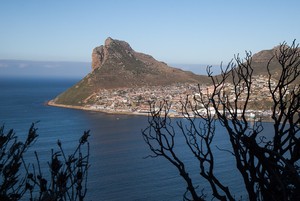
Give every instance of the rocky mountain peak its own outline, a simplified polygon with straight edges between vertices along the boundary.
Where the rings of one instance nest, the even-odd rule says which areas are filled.
[[[110,45],[114,40],[110,37],[108,37],[105,41],[105,43],[104,43],[106,47],[110,46]]]
[[[133,50],[127,42],[119,40],[113,39],[110,37],[109,37],[105,40],[104,44],[104,48],[109,49],[111,49],[115,51],[118,49],[121,50],[119,49],[124,49],[128,51],[133,51]]]
[[[104,45],[99,46],[93,49],[92,56],[92,69],[94,70],[101,67],[110,57],[110,60],[114,60],[119,59],[124,55],[124,50],[126,54],[132,55],[134,52],[134,51],[127,42],[119,40],[112,39],[111,37],[108,37],[105,41]]]

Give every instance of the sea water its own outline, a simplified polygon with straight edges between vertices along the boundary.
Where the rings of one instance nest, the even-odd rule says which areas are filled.
[[[90,165],[88,180],[88,189],[86,200],[123,201],[145,200],[154,201],[182,200],[186,187],[176,168],[163,158],[144,158],[151,154],[142,136],[141,130],[147,127],[147,116],[118,115],[107,114],[96,112],[46,106],[46,102],[76,83],[79,79],[8,79],[0,80],[0,123],[5,125],[6,130],[13,128],[20,139],[24,138],[32,122],[37,122],[39,138],[31,149],[38,151],[42,164],[50,160],[50,150],[53,148],[58,150],[56,143],[58,139],[62,142],[64,149],[69,151],[75,148],[82,133],[86,130],[90,130],[91,135],[90,140]],[[227,185],[231,187],[237,198],[245,197],[244,186],[241,178],[238,173],[234,171],[235,164],[232,155],[227,151],[216,150],[216,166],[215,171],[217,176]],[[209,195],[209,185],[199,176],[199,165],[184,144],[183,136],[178,135],[177,140],[178,144],[177,151],[185,162],[195,184],[199,185],[199,192],[203,189]],[[220,134],[215,139],[215,146],[225,149],[230,147],[225,132],[219,124],[217,130]]]

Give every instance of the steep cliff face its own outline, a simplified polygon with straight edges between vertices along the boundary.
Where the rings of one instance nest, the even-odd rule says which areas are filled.
[[[75,105],[81,105],[85,99],[95,92],[96,92],[102,89],[121,88],[131,88],[145,86],[164,86],[176,83],[205,83],[209,80],[207,76],[202,76],[168,66],[166,63],[155,60],[152,56],[134,51],[127,42],[113,39],[111,38],[107,38],[104,44],[93,49],[92,54],[92,72],[89,74],[74,86],[56,98],[55,102],[60,104]]]
[[[104,60],[104,50],[103,46],[99,46],[99,47],[94,48],[92,54],[92,70],[96,70],[95,69],[100,67],[103,64]]]

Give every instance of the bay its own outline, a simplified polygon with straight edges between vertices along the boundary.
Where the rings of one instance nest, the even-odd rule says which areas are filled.
[[[91,147],[90,156],[91,167],[89,171],[87,200],[124,201],[144,200],[155,201],[181,200],[186,188],[185,184],[174,167],[163,158],[145,158],[150,152],[142,137],[141,130],[147,127],[147,116],[117,115],[55,107],[49,107],[45,103],[80,80],[70,79],[39,79],[0,79],[0,124],[4,124],[7,130],[13,128],[21,140],[25,136],[32,122],[37,122],[39,138],[31,149],[38,151],[41,161],[45,162],[50,159],[50,152],[52,148],[57,149],[56,143],[59,138],[62,142],[65,150],[70,151],[75,148],[79,138],[86,129],[91,131],[90,143]],[[236,194],[237,198],[241,196],[245,197],[244,188],[241,178],[234,170],[235,163],[230,153],[216,150],[216,174],[227,184],[233,187],[232,191]],[[199,185],[199,192],[203,187],[205,192],[209,194],[208,186],[198,174],[198,164],[185,146],[183,139],[178,136],[178,152],[184,159],[195,183]],[[229,146],[227,138],[220,125],[218,129],[219,134],[215,142],[221,149]]]

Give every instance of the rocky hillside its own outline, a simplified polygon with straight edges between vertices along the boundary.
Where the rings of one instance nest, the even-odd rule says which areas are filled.
[[[190,72],[168,66],[166,63],[155,60],[152,56],[134,51],[129,44],[123,41],[107,38],[104,45],[94,48],[92,55],[92,72],[90,73],[78,83],[57,97],[54,101],[56,104],[75,105],[83,105],[85,100],[95,92],[97,92],[102,89],[123,88],[131,88],[145,86],[164,86],[176,83],[207,83],[210,79],[207,77],[194,74]]]
[[[263,50],[257,53],[252,56],[252,64],[254,71],[253,73],[256,75],[267,75],[267,64],[270,60],[275,55],[278,50],[278,46],[274,48],[269,50]],[[280,71],[279,63],[275,62],[275,59],[273,59],[274,61],[270,63],[271,67],[272,68],[270,68],[273,73],[273,74]]]
[[[271,76],[272,74],[272,79],[278,79],[282,72],[282,67],[280,63],[278,62],[278,58],[282,56],[282,52],[285,52],[286,56],[288,54],[287,52],[293,48],[286,45],[283,46],[279,45],[271,49],[267,50],[263,50],[258,52],[254,54],[252,54],[251,61],[251,66],[253,69],[253,76],[264,76],[269,77],[268,69],[268,65],[269,65],[269,69]],[[294,51],[297,51],[299,55],[300,49],[294,48],[293,52]],[[232,76],[230,74],[227,80],[229,81],[232,80]],[[245,62],[244,58],[240,57],[241,60]],[[218,78],[221,79],[221,75],[217,75]]]
[[[267,75],[267,66],[270,61],[269,66],[270,72],[273,78],[277,78],[278,80],[280,73],[281,75],[282,67],[278,61],[278,57],[282,59],[282,51],[286,55],[293,53],[288,51],[295,51],[294,57],[291,58],[294,58],[295,56],[299,58],[300,50],[298,47],[294,46],[290,46],[290,47],[285,44],[286,45],[280,46],[280,45],[273,48],[269,50],[263,50],[257,53],[252,56],[252,64],[254,71],[254,75]],[[288,65],[288,61],[290,60],[287,60],[286,65]],[[284,58],[287,59],[287,57]],[[299,64],[299,59],[298,62]],[[293,64],[296,65],[298,64]]]

